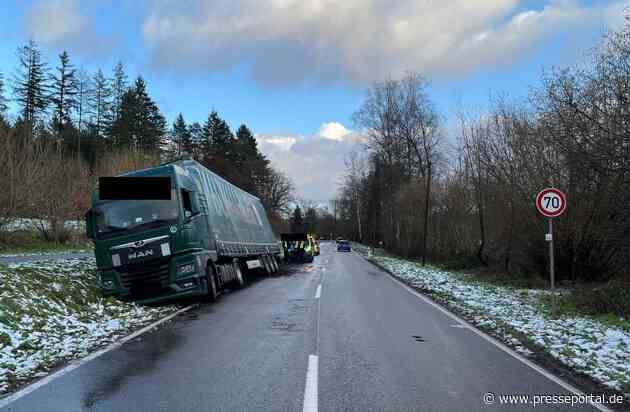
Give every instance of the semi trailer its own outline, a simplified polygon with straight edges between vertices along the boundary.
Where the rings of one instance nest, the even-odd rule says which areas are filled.
[[[279,269],[280,243],[275,237],[260,199],[230,183],[192,159],[179,159],[159,166],[101,179],[93,193],[91,207],[85,216],[87,236],[93,241],[100,289],[104,295],[144,303],[152,303],[189,296],[202,296],[213,302],[222,289],[244,287],[244,273],[254,270],[269,276]]]

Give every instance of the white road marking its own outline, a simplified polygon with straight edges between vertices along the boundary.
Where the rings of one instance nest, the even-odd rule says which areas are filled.
[[[323,285],[319,284],[316,291],[315,298],[315,299],[319,299],[321,295],[321,292],[322,286]]]
[[[7,397],[0,400],[0,409],[5,407],[39,388],[93,360],[121,346],[125,343],[136,338],[178,315],[187,311],[197,306],[197,303],[183,308],[165,317],[154,322],[131,334],[126,336],[118,341],[111,344],[106,347],[72,363],[56,372],[45,377],[29,385],[15,393]]]
[[[309,355],[307,373],[303,405],[303,412],[318,412],[318,355]]]
[[[457,328],[469,329],[468,325],[457,324],[452,324],[454,325],[450,325],[452,326],[450,327]]]
[[[464,327],[469,329],[482,338],[495,346],[499,349],[531,368],[550,380],[572,393],[579,396],[584,396],[585,394],[575,387],[552,374],[519,354],[510,348],[494,338],[478,329],[473,325],[467,322],[430,299],[404,283],[386,271],[384,271],[390,279],[406,290],[457,322]],[[590,402],[593,407],[602,412],[613,412],[612,410],[598,403]],[[357,253],[354,254],[366,260],[365,258]]]

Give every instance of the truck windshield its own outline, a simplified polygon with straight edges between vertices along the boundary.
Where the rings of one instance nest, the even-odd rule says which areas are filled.
[[[93,209],[96,223],[97,235],[100,238],[108,237],[125,232],[147,228],[151,228],[176,223],[178,219],[178,208],[175,191],[172,191],[171,200],[122,200],[110,201],[97,205]]]

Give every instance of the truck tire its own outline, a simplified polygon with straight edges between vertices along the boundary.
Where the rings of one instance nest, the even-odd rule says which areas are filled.
[[[268,255],[268,259],[271,267],[272,273],[277,273],[279,268],[275,260],[275,257],[272,255]]]
[[[243,288],[245,284],[244,275],[241,268],[241,264],[239,260],[240,259],[235,258],[233,262],[234,272],[235,270],[236,276],[236,280],[232,283],[238,288]]]
[[[274,255],[270,255],[270,259],[273,269],[274,273],[278,272],[279,268],[279,265],[277,259]]]
[[[260,258],[264,268],[265,276],[271,276],[272,272],[273,274],[272,270],[271,265],[267,256],[268,255],[262,255]]]
[[[216,272],[212,264],[208,264],[206,268],[206,276],[205,280],[207,284],[207,288],[208,290],[204,300],[208,302],[216,302],[219,296],[217,284],[216,279]]]

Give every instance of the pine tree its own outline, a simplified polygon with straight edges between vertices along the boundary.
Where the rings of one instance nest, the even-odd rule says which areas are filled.
[[[52,83],[51,88],[50,101],[53,106],[53,124],[56,131],[60,133],[67,124],[71,123],[71,113],[77,107],[78,81],[75,74],[76,71],[71,63],[67,52],[63,51],[59,56],[59,66],[56,67],[56,73],[50,77]]]
[[[93,77],[92,80],[92,86],[88,94],[88,100],[87,98],[89,112],[91,115],[91,120],[90,125],[94,132],[94,136],[97,138],[101,137],[106,130],[111,93],[107,80],[101,70],[99,69]]]
[[[47,67],[41,58],[41,52],[33,40],[30,40],[28,44],[18,48],[16,54],[19,60],[19,64],[14,81],[14,89],[13,91],[16,101],[20,106],[21,115],[30,126],[31,131],[34,127],[37,119],[45,110],[48,105],[48,91],[49,87],[46,83],[47,75]]]
[[[233,159],[235,152],[234,148],[235,144],[235,138],[226,122],[218,116],[217,112],[213,110],[210,114],[203,128],[203,135],[202,148],[204,156],[209,158],[220,157],[229,160]]]
[[[258,150],[257,143],[252,133],[246,125],[242,124],[237,131],[236,136],[236,153],[234,157],[235,161],[235,169],[239,172],[238,185],[245,190],[261,197],[265,183],[270,177],[271,172],[269,162],[262,153]]]
[[[189,127],[189,131],[191,138],[191,149],[190,153],[191,153],[194,159],[199,161],[201,158],[201,145],[203,141],[203,129],[201,125],[197,122],[193,122]]]
[[[138,77],[134,83],[134,87],[128,90],[124,93],[122,98],[119,118],[113,123],[112,130],[112,134],[118,140],[118,144],[125,146],[133,146],[136,150],[147,151],[156,151],[161,150],[164,143],[164,137],[166,133],[166,120],[155,103],[150,98],[146,90],[146,84],[142,77]]]
[[[175,155],[180,157],[183,153],[192,154],[192,141],[190,132],[187,126],[182,114],[180,113],[176,118],[172,126],[172,130],[171,135],[172,140],[175,145]]]
[[[122,94],[118,118],[113,123],[111,127],[110,133],[112,137],[112,145],[116,148],[122,147],[127,148],[135,147],[136,138],[135,133],[137,105],[133,88]]]
[[[253,158],[257,157],[259,153],[256,140],[250,130],[245,124],[241,124],[239,128],[236,133],[236,137],[238,142],[238,148],[239,154],[246,158]]]

